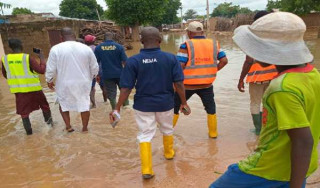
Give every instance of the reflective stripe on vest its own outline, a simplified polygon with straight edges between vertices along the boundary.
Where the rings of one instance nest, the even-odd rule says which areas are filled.
[[[217,64],[218,48],[217,43],[215,39],[212,40],[208,39],[198,39],[194,40],[190,40],[186,42],[189,56],[189,60],[186,65],[184,72],[185,77],[184,84],[190,85],[209,84],[213,83],[216,77],[217,69]],[[207,47],[210,46],[210,48]]]
[[[252,83],[268,81],[272,80],[274,77],[278,75],[278,72],[275,66],[273,65],[271,65],[267,67],[263,67],[258,63],[254,63],[250,69],[249,74],[248,72],[246,82],[248,83]]]
[[[29,56],[26,54],[8,54],[10,55],[5,55],[2,59],[6,72],[7,76],[7,80],[11,93],[24,93],[43,90],[42,89],[38,75],[30,71]]]

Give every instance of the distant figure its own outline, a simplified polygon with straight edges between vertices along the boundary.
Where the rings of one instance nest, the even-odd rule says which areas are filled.
[[[158,124],[159,128],[163,135],[164,154],[165,158],[169,160],[174,158],[175,153],[173,149],[174,140],[173,135],[173,131],[174,131],[172,123],[174,102],[174,96],[173,83],[182,101],[181,108],[186,115],[190,114],[190,109],[186,102],[183,81],[184,78],[181,66],[176,58],[173,54],[162,52],[160,48],[161,38],[159,30],[153,27],[145,27],[141,33],[141,42],[144,46],[140,53],[128,59],[120,80],[121,91],[118,103],[114,112],[110,114],[111,118],[116,114],[119,114],[121,107],[130,94],[132,89],[135,88],[136,92],[134,99],[134,105],[136,120],[139,128],[139,132],[137,138],[140,144],[140,153],[142,169],[142,174],[144,179],[152,178],[154,174],[152,167],[152,156],[151,141],[155,134]]]
[[[86,35],[84,41],[85,39],[85,44],[89,46],[93,51],[94,52],[96,47],[95,44],[96,37],[92,35]],[[92,87],[90,95],[90,99],[92,104],[92,108],[94,108],[96,107],[95,98],[95,91],[96,79],[95,77],[92,83]],[[101,88],[103,96],[104,102],[108,101],[107,100],[107,95],[106,90],[103,83],[103,79],[99,79],[101,80],[98,80],[100,88]],[[101,67],[99,64],[99,74],[101,77],[102,73],[101,71]]]
[[[23,53],[23,47],[22,42],[18,39],[9,39],[9,46],[12,50],[12,53],[9,54],[2,57],[2,74],[7,80],[11,93],[15,94],[16,102],[16,113],[21,115],[24,127],[26,131],[27,135],[32,135],[32,130],[31,123],[29,117],[30,113],[41,108],[44,117],[44,121],[48,124],[52,124],[52,120],[50,108],[46,98],[42,90],[38,74],[45,74],[46,64],[45,59],[41,49],[37,55],[40,59],[40,64],[33,58],[27,54]]]
[[[320,94],[320,74],[310,63],[314,58],[310,52],[303,39],[306,28],[304,21],[299,17],[291,13],[283,12],[276,12],[264,16],[257,20],[251,25],[240,26],[235,30],[233,40],[241,49],[246,54],[260,63],[261,66],[266,67],[270,65],[275,65],[279,73],[277,77],[272,80],[263,97],[263,114],[262,127],[257,148],[245,159],[236,164],[230,165],[225,173],[209,187],[214,188],[304,188],[306,184],[306,180],[311,174],[315,172],[318,166],[318,146],[320,134],[320,102],[319,98]]]
[[[186,96],[187,100],[196,94],[200,97],[207,114],[207,118],[208,134],[210,138],[217,138],[218,134],[217,129],[216,104],[214,98],[213,84],[216,78],[218,73],[228,62],[225,52],[221,51],[219,43],[215,39],[207,39],[204,35],[203,24],[199,22],[195,21],[189,24],[187,29],[189,40],[188,40],[180,46],[180,49],[177,55],[179,61],[184,71],[185,78],[184,83],[186,90]],[[180,100],[178,95],[176,93],[175,98],[175,104],[173,124],[175,126],[177,122],[179,116]]]
[[[60,105],[60,111],[63,119],[66,125],[66,129],[69,133],[74,131],[70,123],[70,118],[69,111],[74,111],[81,112],[81,116],[83,125],[82,131],[88,131],[87,127],[88,125],[90,114],[89,110],[90,108],[90,96],[89,98],[93,78],[98,74],[99,67],[93,52],[88,46],[75,41],[75,37],[73,31],[69,28],[64,28],[61,32],[62,40],[63,42],[52,47],[49,56],[46,73],[46,80],[50,89],[54,89],[54,85],[53,81],[56,77],[56,87],[57,99]]]
[[[249,83],[250,105],[250,109],[255,130],[255,135],[259,135],[261,130],[262,120],[261,104],[263,95],[265,91],[268,87],[271,81],[278,73],[277,69],[276,69],[275,65],[271,65],[267,67],[263,67],[258,63],[254,61],[251,57],[247,56],[243,66],[238,85],[239,92],[244,92],[244,80],[247,76],[246,82]],[[259,11],[254,18],[255,21],[260,18],[270,13],[266,11]]]
[[[95,43],[95,41],[96,37],[92,35],[86,35],[84,39],[85,44],[91,48],[94,53],[96,47],[94,43]],[[96,78],[94,78],[92,82],[92,85],[90,94],[91,108],[96,108],[95,96],[95,92]]]
[[[95,54],[97,58],[97,60],[101,67],[101,71],[102,75],[100,76],[103,81],[105,88],[107,92],[107,96],[113,109],[115,109],[117,92],[117,85],[119,88],[120,76],[126,61],[127,57],[124,48],[119,44],[114,41],[113,40],[114,36],[112,32],[107,32],[105,35],[105,42],[104,42],[97,46],[95,50]],[[124,105],[128,105],[129,104],[128,100],[127,100]]]

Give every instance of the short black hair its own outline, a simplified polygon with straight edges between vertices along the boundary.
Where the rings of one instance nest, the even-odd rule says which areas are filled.
[[[9,42],[9,46],[12,50],[17,49],[21,49],[22,51],[22,43],[20,39],[12,38],[10,40],[9,38],[8,44]]]
[[[271,13],[273,12],[265,11],[259,11],[255,14],[254,18],[254,22],[255,21],[262,17]]]

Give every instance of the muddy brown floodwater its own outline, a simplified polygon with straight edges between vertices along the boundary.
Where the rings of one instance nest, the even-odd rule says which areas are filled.
[[[257,137],[249,130],[253,128],[249,108],[249,93],[240,93],[237,89],[237,83],[245,56],[232,41],[231,36],[217,36],[229,59],[229,64],[219,73],[214,85],[215,97],[217,108],[219,138],[215,140],[209,139],[207,135],[206,114],[198,96],[193,96],[189,102],[193,113],[188,117],[181,115],[174,133],[176,156],[174,160],[168,161],[163,157],[162,135],[158,131],[152,143],[153,167],[156,175],[151,181],[143,181],[140,172],[140,162],[138,146],[136,139],[137,129],[132,108],[123,109],[121,113],[123,118],[119,126],[113,129],[108,122],[108,115],[111,107],[109,103],[103,103],[101,92],[97,86],[97,108],[91,111],[91,118],[89,126],[89,133],[85,134],[81,133],[81,123],[79,114],[71,113],[73,127],[77,130],[73,133],[69,134],[64,131],[64,124],[58,110],[58,106],[54,104],[55,98],[55,93],[50,91],[43,81],[44,91],[50,104],[56,124],[52,129],[43,123],[41,111],[32,112],[31,118],[34,134],[30,136],[26,136],[19,116],[15,114],[15,106],[14,95],[10,94],[5,79],[1,76],[0,83],[0,187],[74,187],[78,188],[122,187],[195,187],[199,188],[206,187],[223,173],[229,164],[234,163],[246,157],[256,147]],[[173,53],[177,53],[180,44],[187,38],[184,34],[163,34],[162,50]],[[315,66],[320,69],[320,39],[307,41],[308,45],[315,56]],[[308,179],[308,187],[320,187],[320,172],[318,171]],[[139,52],[140,43],[133,44],[135,49],[127,52],[129,56]],[[130,96],[131,104],[133,96]]]

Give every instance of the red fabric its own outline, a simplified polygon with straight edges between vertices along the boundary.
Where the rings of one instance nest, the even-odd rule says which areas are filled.
[[[95,41],[96,37],[92,35],[86,35],[84,39],[86,43],[91,43]]]
[[[21,93],[17,93],[15,94],[16,100],[16,108],[17,112],[16,113],[22,116],[26,117],[32,112],[36,110],[42,109],[42,111],[46,112],[50,111],[50,108],[46,98],[43,92],[44,91],[35,91],[37,92]]]
[[[309,63],[304,67],[300,67],[289,69],[280,73],[277,77],[278,77],[284,74],[289,73],[306,73],[310,72],[315,68],[310,64]]]

